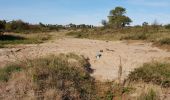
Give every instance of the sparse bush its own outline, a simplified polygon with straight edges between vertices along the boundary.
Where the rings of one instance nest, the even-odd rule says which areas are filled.
[[[151,82],[155,84],[160,85],[164,87],[170,87],[170,64],[168,63],[161,63],[156,62],[152,63],[146,63],[141,67],[136,69],[130,73],[128,79],[131,81],[143,81],[149,83],[147,82]]]
[[[0,35],[2,35],[5,30],[5,26],[6,22],[5,20],[3,21],[0,20]]]
[[[146,40],[148,36],[148,34],[144,33],[138,33],[134,34],[128,34],[127,36],[123,36],[122,35],[121,40],[123,39],[128,40]]]
[[[114,96],[114,95],[112,91],[108,91],[106,94],[106,98],[105,96],[106,100],[113,100]]]
[[[29,24],[24,22],[21,20],[15,20],[10,22],[9,22],[7,26],[7,30],[9,31],[13,31],[18,33],[21,32],[28,30],[29,30]]]
[[[1,44],[0,43],[0,48],[4,48],[5,47]]]
[[[102,20],[101,23],[105,28],[107,25],[108,24],[106,20]]]
[[[22,34],[17,34],[11,33],[13,34],[8,34],[0,35],[0,45],[3,47],[9,44],[15,45],[16,44],[35,44],[42,43],[47,40],[51,39],[51,35],[41,33],[40,35],[38,34],[34,34],[28,35],[24,34],[20,35]]]
[[[151,26],[152,26],[153,30],[156,32],[158,32],[161,26],[158,22],[159,21],[155,20],[154,21]]]
[[[10,65],[4,68],[0,69],[0,81],[5,81],[6,83],[9,79],[10,75],[14,72],[21,71],[22,68],[18,65]]]
[[[58,57],[54,57],[39,59],[34,62],[32,75],[33,77],[34,82],[37,84],[39,91],[46,89],[53,88],[59,91],[61,91],[63,92],[62,97],[64,99],[68,98],[71,99],[80,98],[84,100],[88,100],[93,97],[91,97],[93,93],[92,92],[94,87],[93,78],[91,78],[89,74],[83,69],[84,65],[76,66],[74,66],[67,61],[68,59],[68,57],[73,59],[78,58],[75,55],[71,56],[70,55],[66,56],[65,55],[61,55]],[[65,92],[67,93],[64,93]]]
[[[76,37],[74,38],[87,38],[88,36],[88,34],[83,32],[70,32],[65,35]]]
[[[86,59],[80,56],[78,56],[74,54],[69,54],[67,55],[61,54],[57,56],[51,56],[32,60],[28,60],[27,63],[21,64],[22,66],[19,67],[15,65],[15,64],[2,70],[0,70],[0,79],[6,81],[10,78],[10,74],[11,74],[15,71],[20,71],[20,68],[24,68],[23,72],[24,70],[25,75],[31,79],[30,84],[35,84],[33,85],[27,85],[30,86],[34,86],[28,88],[35,90],[33,91],[35,94],[35,98],[39,99],[46,98],[45,94],[51,90],[53,90],[54,94],[52,95],[55,97],[61,97],[56,100],[76,100],[74,99],[83,100],[92,100],[96,98],[95,85],[94,79],[90,76],[89,72],[87,71],[85,67],[88,67],[86,63],[87,63]],[[28,89],[24,92],[27,93]],[[22,88],[21,91],[18,91],[19,94],[22,90]],[[28,94],[25,94],[25,96],[28,96]],[[18,83],[21,84],[23,83]]]
[[[147,92],[149,93],[142,93],[138,98],[138,100],[160,100],[160,98],[158,94],[159,93],[157,93],[152,89],[151,89]]]
[[[170,24],[168,24],[166,25],[165,26],[166,29],[170,29]]]
[[[162,39],[161,39],[157,42],[160,43],[162,45],[170,45],[170,38],[164,38]]]

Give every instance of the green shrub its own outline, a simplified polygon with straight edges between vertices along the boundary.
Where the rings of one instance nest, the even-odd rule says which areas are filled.
[[[88,34],[87,33],[79,32],[70,32],[65,35],[76,37],[74,38],[87,38],[88,36]]]
[[[24,68],[23,70],[29,81],[27,85],[30,86],[30,84],[33,84],[33,87],[27,87],[30,89],[34,88],[33,89],[35,94],[35,98],[39,99],[43,99],[40,97],[44,97],[47,92],[52,89],[56,91],[54,95],[57,96],[62,97],[59,99],[64,100],[78,100],[76,99],[83,100],[93,100],[97,98],[96,95],[95,82],[94,78],[92,78],[86,68],[88,64],[88,62],[84,57],[76,55],[72,53],[71,53],[67,55],[61,54],[57,56],[50,56],[42,58],[40,58],[32,60],[27,60],[26,62],[22,62],[20,67],[17,66],[19,65],[14,64],[7,66],[2,69],[0,69],[0,81],[5,81],[7,82],[9,80],[10,76],[13,72],[17,72]],[[19,94],[21,91],[18,90]],[[20,83],[18,84],[22,84],[24,83]],[[27,94],[27,90],[23,90],[26,91]],[[41,92],[41,94],[37,93]]]
[[[166,29],[170,29],[170,24],[166,25],[165,26]]]
[[[94,80],[84,68],[85,66],[80,63],[80,66],[76,66],[69,63],[68,60],[68,59],[72,58],[73,59],[81,58],[80,60],[86,60],[82,58],[76,55],[71,54],[69,55],[61,55],[57,57],[51,57],[38,59],[33,61],[32,64],[33,64],[32,71],[33,71],[32,74],[34,82],[37,84],[39,92],[40,91],[46,89],[53,88],[55,89],[63,92],[62,97],[64,99],[68,98],[71,99],[80,98],[84,100],[88,100],[92,98],[93,95],[94,97],[94,88],[95,88],[94,84]],[[66,91],[70,94],[64,94],[64,91]],[[74,94],[76,93],[77,95],[75,96]]]
[[[11,73],[21,71],[21,67],[18,66],[20,65],[12,65],[8,66],[4,68],[0,69],[0,81],[4,81],[7,82],[8,81],[11,74]]]
[[[0,48],[4,48],[5,47],[1,44],[0,43]]]
[[[5,29],[6,20],[5,22],[5,20],[0,20],[0,36]]]
[[[18,33],[22,32],[29,29],[29,24],[24,22],[21,20],[14,20],[12,21],[8,23],[7,22],[6,28],[8,31],[12,31]]]
[[[162,45],[170,45],[170,38],[164,38],[158,41],[158,43],[160,43]]]
[[[113,100],[114,96],[113,92],[112,91],[108,91],[106,94],[106,95],[105,99],[108,100]]]
[[[148,34],[144,33],[137,33],[135,34],[129,34],[126,36],[121,37],[121,41],[122,39],[129,40],[146,40],[148,36]]]
[[[25,35],[24,33],[24,35],[18,34],[10,34],[8,35],[0,35],[0,46],[4,47],[5,45],[12,44],[12,45],[19,44],[35,44],[42,43],[47,40],[51,39],[51,35],[43,34],[39,35],[39,34],[30,35],[29,37],[29,35]]]
[[[128,78],[129,78],[130,81],[141,81],[141,80],[145,82],[151,82],[155,84],[160,85],[164,87],[170,87],[170,63],[160,63],[156,62],[154,63],[147,63],[145,64],[141,67],[136,69],[130,73]]]

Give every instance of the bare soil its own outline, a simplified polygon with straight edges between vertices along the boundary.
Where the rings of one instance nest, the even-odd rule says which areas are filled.
[[[126,41],[110,41],[92,40],[86,39],[66,38],[63,38],[59,39],[55,39],[42,44],[41,44],[19,45],[13,48],[1,48],[0,51],[0,67],[2,67],[7,64],[11,62],[22,61],[27,59],[39,57],[48,55],[52,54],[67,53],[71,52],[88,57],[91,65],[91,68],[95,71],[90,75],[95,76],[96,80],[105,81],[109,81],[116,80],[118,76],[118,74],[119,66],[122,65],[123,68],[122,79],[126,78],[128,76],[129,72],[140,66],[144,63],[157,60],[163,60],[170,57],[170,52],[163,50],[160,49],[152,46],[152,43],[148,43],[139,41],[132,42]],[[96,59],[96,54],[100,51],[104,51],[100,53],[102,54],[100,59]],[[121,59],[121,63],[120,62]]]

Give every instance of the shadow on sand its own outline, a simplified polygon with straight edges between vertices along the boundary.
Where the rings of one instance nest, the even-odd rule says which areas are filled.
[[[8,41],[19,40],[23,40],[27,38],[25,38],[20,36],[8,35],[0,35],[0,41]]]

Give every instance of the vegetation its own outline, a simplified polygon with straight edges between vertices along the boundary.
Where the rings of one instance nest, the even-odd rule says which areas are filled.
[[[89,74],[89,64],[87,60],[85,58],[71,53],[71,54],[66,55],[62,54],[58,56],[51,56],[27,61],[22,64],[18,65],[13,64],[13,65],[5,67],[4,68],[0,70],[0,81],[4,81],[8,82],[10,75],[15,71],[20,71],[20,72],[24,71],[24,74],[31,78],[28,79],[32,79],[32,83],[28,83],[30,84],[34,84],[34,87],[28,87],[30,88],[34,88],[35,96],[36,94],[37,99],[45,98],[44,96],[48,91],[49,90],[54,89],[57,93],[54,94],[53,97],[46,97],[47,99],[60,97],[60,99],[64,100],[69,99],[77,99],[86,100],[93,99],[95,96],[95,91],[94,80]],[[43,93],[40,95],[36,93],[41,92]],[[22,71],[21,68],[25,68]],[[22,91],[18,91],[19,94]],[[24,92],[27,93],[27,92],[28,91]]]
[[[92,25],[88,25],[82,24],[78,25],[72,24],[67,25],[63,26],[65,25],[60,25],[44,24],[40,22],[39,24],[32,24],[25,22],[21,20],[16,20],[10,21],[8,22],[4,20],[0,20],[0,33],[2,34],[3,32],[7,32],[22,33],[35,33],[46,32],[57,31],[63,29],[76,29],[87,28],[91,28],[95,27]]]
[[[168,63],[160,63],[156,62],[154,63],[147,63],[145,64],[141,67],[136,69],[132,72],[130,73],[129,78],[130,81],[143,81],[148,83],[151,82],[155,84],[159,85],[163,87],[170,87],[170,64]]]
[[[1,24],[3,23],[3,32],[8,32],[23,33],[33,33],[42,32],[55,31],[59,31],[57,30],[65,28],[58,25],[49,25],[51,24],[46,25],[41,23],[37,24],[33,24],[35,25],[22,21],[23,20],[15,20],[8,22],[7,23],[4,19],[3,21],[0,21]],[[2,24],[1,26],[0,24],[1,28],[2,26]]]
[[[160,100],[160,98],[158,94],[152,89],[151,89],[147,92],[149,93],[142,93],[138,98],[138,100]]]
[[[5,27],[6,21],[3,20],[2,22],[0,19],[0,36],[5,29]]]
[[[116,84],[115,82],[105,83],[96,81],[93,77],[89,75],[94,71],[90,68],[90,64],[87,59],[82,56],[75,55],[73,52],[68,54],[61,54],[57,56],[51,56],[29,60],[22,62],[18,64],[12,64],[4,67],[0,69],[0,87],[7,86],[15,83],[16,87],[13,87],[13,89],[5,90],[0,93],[0,97],[14,91],[13,95],[22,95],[21,97],[15,96],[11,97],[11,99],[22,99],[30,96],[29,93],[33,94],[30,99],[42,99],[75,100],[98,100],[102,99],[107,100],[120,100],[126,97],[130,99],[130,93],[135,91],[134,87],[125,86],[125,84]],[[151,25],[147,22],[143,22],[142,25],[133,26],[129,26],[132,21],[126,14],[126,9],[122,7],[117,7],[110,11],[108,18],[108,23],[106,20],[102,20],[103,27],[95,27],[92,25],[87,25],[83,24],[77,25],[72,23],[66,26],[62,25],[43,24],[43,23],[36,24],[32,24],[25,22],[21,20],[15,20],[8,22],[4,20],[0,20],[0,48],[4,48],[8,45],[15,44],[24,44],[41,43],[51,38],[51,35],[44,33],[47,32],[62,30],[71,30],[65,35],[72,36],[76,38],[88,38],[92,39],[113,40],[142,40],[152,42],[155,44],[162,45],[170,46],[170,24],[165,25],[161,25],[155,20]],[[151,63],[145,63],[141,67],[136,69],[129,74],[128,80],[131,82],[141,82],[151,83],[166,88],[170,88],[170,63],[163,63],[153,62]],[[138,100],[159,100],[159,95],[152,89],[146,93],[142,93],[138,98]],[[21,88],[16,86],[22,86],[26,86]],[[14,77],[18,75],[19,73],[18,77]]]
[[[170,24],[168,24],[166,25],[165,26],[166,29],[170,29]]]
[[[17,34],[11,33],[13,34],[6,34],[0,35],[0,48],[4,47],[8,45],[23,44],[34,44],[41,43],[45,41],[50,39],[51,37],[51,35],[45,33],[37,34]]]
[[[10,75],[14,72],[16,72],[21,71],[22,67],[21,69],[20,65],[7,65],[9,66],[4,67],[6,68],[0,69],[0,81],[5,81],[6,83],[9,79]]]
[[[170,35],[169,24],[165,25],[164,26],[159,24],[157,20],[154,20],[154,22],[150,24],[147,22],[143,22],[142,25],[131,26],[127,26],[133,21],[130,18],[125,15],[126,11],[126,9],[122,7],[116,7],[116,8],[110,11],[110,13],[108,23],[106,20],[102,20],[101,22],[103,26],[104,27],[96,27],[89,29],[82,29],[70,32],[66,35],[72,36],[78,38],[87,38],[91,39],[110,40],[142,40],[150,42],[152,42],[158,46],[167,45],[168,47],[170,43],[169,41]]]
[[[57,56],[51,55],[51,56],[29,60],[24,61],[17,64],[12,64],[0,69],[0,86],[9,86],[15,83],[16,86],[7,92],[13,95],[8,96],[14,99],[32,98],[37,99],[52,99],[63,100],[67,99],[96,100],[104,100],[123,99],[125,98],[132,99],[130,94],[135,92],[135,88],[127,85],[119,84],[112,82],[101,82],[97,81],[89,75],[94,71],[90,67],[88,60],[82,56],[75,55],[73,52],[68,54],[61,54]],[[131,81],[136,81],[141,79],[158,83],[160,82],[165,87],[169,87],[169,68],[168,70],[170,64],[162,64],[156,63],[151,65],[149,64],[144,65],[144,68],[137,69],[128,76]],[[159,100],[159,96],[153,90],[146,93],[142,93],[139,98],[139,100]],[[0,95],[0,96],[4,95],[8,95],[5,89]],[[34,95],[29,96],[29,93],[33,93]],[[18,86],[23,86],[27,88],[21,88]],[[153,79],[158,79],[154,82]]]
[[[116,7],[116,8],[110,11],[110,15],[108,16],[109,20],[108,24],[110,25],[108,26],[112,26],[118,28],[125,27],[125,26],[130,24],[132,21],[130,18],[124,15],[126,13],[126,9],[122,7]]]
[[[159,42],[161,45],[167,44],[165,45],[170,45],[170,38],[162,38],[164,39],[160,39]]]

